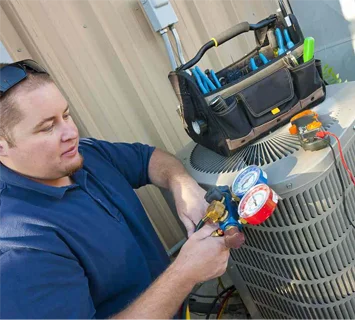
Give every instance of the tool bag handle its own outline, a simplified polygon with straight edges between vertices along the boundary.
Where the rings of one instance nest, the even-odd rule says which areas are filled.
[[[274,15],[256,24],[250,24],[247,22],[242,22],[226,30],[217,36],[213,38],[207,43],[201,47],[196,56],[183,65],[177,68],[178,71],[188,69],[195,65],[202,58],[206,51],[215,46],[216,47],[237,36],[251,30],[257,30],[263,28],[276,21],[276,15]]]

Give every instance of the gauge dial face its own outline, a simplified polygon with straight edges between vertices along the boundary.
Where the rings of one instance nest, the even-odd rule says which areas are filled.
[[[245,218],[251,217],[252,216],[259,212],[261,209],[265,204],[268,199],[270,192],[270,190],[268,186],[264,185],[258,185],[250,190],[243,198],[239,206],[239,213],[240,217]]]
[[[234,194],[238,196],[239,195],[245,194],[249,189],[255,185],[259,178],[260,174],[260,170],[258,167],[255,166],[246,168],[238,174],[234,181],[232,185],[232,190]]]

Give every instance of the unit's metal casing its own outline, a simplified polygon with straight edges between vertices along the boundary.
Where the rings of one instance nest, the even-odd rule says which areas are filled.
[[[268,173],[268,183],[282,199],[273,215],[264,224],[257,226],[250,226],[245,227],[246,243],[241,249],[232,251],[229,273],[253,317],[274,318],[314,318],[330,319],[355,318],[355,231],[344,214],[343,194],[330,148],[314,152],[302,150],[296,137],[289,135],[287,125],[240,151],[232,157],[226,158],[195,144],[191,143],[177,154],[190,174],[206,189],[214,185],[231,185],[237,171],[248,165],[256,164]],[[346,159],[351,170],[355,173],[355,82],[327,87],[327,99],[314,109],[327,130],[332,132],[340,138]],[[343,168],[341,170],[345,184],[348,211],[351,220],[355,223],[355,189]],[[332,144],[339,155],[335,140],[331,139]],[[338,166],[342,167],[338,158]]]

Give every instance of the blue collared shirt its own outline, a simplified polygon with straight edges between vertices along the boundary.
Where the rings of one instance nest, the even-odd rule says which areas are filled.
[[[43,185],[18,174],[1,164],[0,171],[0,280],[0,318],[105,318],[118,312],[131,302],[150,285],[155,278],[167,267],[169,260],[134,190],[149,183],[148,164],[154,148],[140,144],[111,143],[92,139],[81,139],[79,150],[84,158],[84,167],[73,175],[74,184],[66,187],[54,187]]]

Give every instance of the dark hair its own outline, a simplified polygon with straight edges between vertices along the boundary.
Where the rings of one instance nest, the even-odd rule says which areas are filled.
[[[27,71],[27,77],[22,81],[4,93],[0,98],[0,137],[3,137],[8,143],[10,147],[15,147],[15,142],[12,136],[12,130],[23,118],[23,116],[17,105],[17,101],[16,97],[25,92],[29,92],[42,86],[47,84],[54,83],[50,76],[48,74],[40,73],[34,73],[30,71]],[[4,63],[0,63],[0,69],[4,67],[9,64]]]

